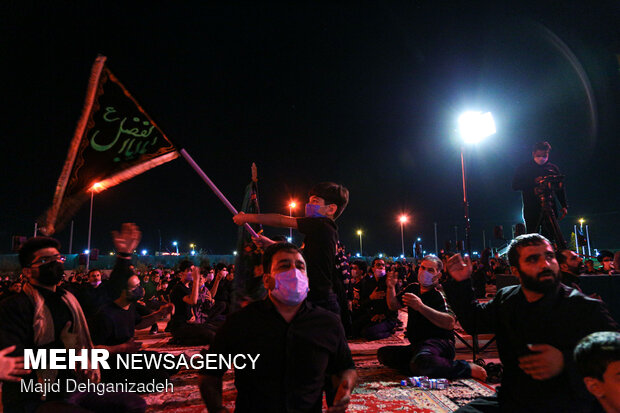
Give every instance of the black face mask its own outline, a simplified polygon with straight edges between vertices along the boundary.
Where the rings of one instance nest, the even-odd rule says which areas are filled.
[[[38,277],[36,280],[41,284],[47,286],[54,286],[58,284],[63,278],[64,274],[64,263],[57,261],[53,261],[42,265],[38,267]]]
[[[136,302],[140,300],[144,297],[145,292],[143,287],[139,286],[134,289],[130,291],[128,291],[128,297],[129,301],[134,302]]]

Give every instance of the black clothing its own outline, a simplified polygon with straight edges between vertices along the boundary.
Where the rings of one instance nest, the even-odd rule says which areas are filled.
[[[319,218],[309,217],[297,218],[298,231],[305,235],[303,252],[306,262],[309,287],[308,299],[311,303],[315,300],[326,300],[329,294],[333,292],[332,285],[332,275],[335,268],[336,250],[338,239],[337,227],[333,219],[322,217]]]
[[[498,393],[500,405],[508,411],[523,412],[539,412],[546,411],[579,412],[584,411],[584,405],[591,400],[581,379],[576,372],[572,355],[575,346],[584,336],[597,331],[618,331],[619,326],[611,317],[602,301],[589,298],[569,287],[559,284],[557,289],[546,294],[542,299],[531,303],[527,301],[520,285],[502,288],[488,304],[481,304],[474,300],[470,279],[459,282],[452,281],[443,286],[449,301],[464,329],[470,334],[495,333],[500,358],[504,368],[501,388]],[[535,380],[519,368],[519,357],[531,353],[527,344],[548,344],[563,352],[565,365],[562,374],[548,380]]]
[[[386,281],[386,276],[379,277],[378,279],[374,276],[364,278],[361,282],[360,291],[359,307],[358,314],[367,314],[372,316],[377,315],[384,315],[388,318],[393,319],[397,319],[397,311],[393,311],[389,309],[385,296],[379,299],[371,299],[370,296],[376,288],[378,292],[386,292],[387,288]]]
[[[62,296],[66,293],[63,287],[57,287],[56,293],[43,288],[35,287],[44,299],[46,304],[50,311],[54,325],[55,341],[38,348],[34,340],[34,305],[28,296],[22,292],[0,302],[0,350],[16,344],[16,349],[10,356],[22,356],[24,348],[33,349],[43,348],[50,349],[65,349],[64,345],[60,338],[60,334],[66,323],[73,320],[70,310],[62,300]],[[35,392],[20,392],[20,382],[3,382],[2,401],[5,411],[34,411],[41,404],[40,395]],[[106,291],[110,291],[117,286],[125,285],[131,273],[129,269],[130,260],[118,259],[110,278]],[[57,380],[63,388],[67,378],[73,377],[73,372],[69,370],[59,370]],[[67,396],[66,390],[59,393],[48,394],[47,400],[60,400]],[[25,380],[38,380],[34,370]]]
[[[513,179],[512,186],[513,190],[518,190],[522,192],[523,208],[523,215],[526,225],[526,229],[528,233],[538,232],[537,224],[540,224],[539,220],[541,213],[541,206],[540,201],[535,192],[536,185],[535,178],[550,175],[560,175],[561,173],[558,167],[552,163],[548,162],[543,165],[538,165],[532,158],[531,160],[519,166],[516,171]],[[563,188],[554,191],[562,207],[567,208],[567,202],[565,192]],[[553,199],[553,209],[557,215],[555,199]]]
[[[135,336],[135,326],[141,321],[142,317],[137,313],[135,303],[130,304],[129,309],[124,309],[113,302],[109,302],[100,308],[94,319],[91,334],[93,344],[111,346],[125,343]]]
[[[230,315],[209,349],[209,353],[220,354],[240,354],[261,355],[256,362],[256,369],[247,368],[235,371],[235,385],[238,390],[235,412],[321,412],[323,386],[326,375],[338,374],[346,370],[355,368],[342,326],[338,316],[304,301],[291,323],[287,323],[278,312],[270,298],[252,303],[237,312]],[[204,370],[200,373],[221,377],[226,370]]]
[[[408,318],[406,336],[412,344],[417,345],[429,339],[443,339],[448,340],[454,343],[454,335],[453,330],[442,329],[431,322],[419,312],[407,306],[408,312]],[[442,293],[438,289],[434,288],[422,294],[420,292],[420,287],[419,283],[412,283],[397,295],[398,302],[402,302],[402,296],[406,293],[412,293],[418,296],[425,305],[437,311],[447,313],[452,313]]]
[[[170,323],[172,325],[177,324],[181,324],[191,319],[192,315],[191,306],[183,300],[184,297],[191,295],[191,288],[180,282],[175,285],[170,294],[170,300],[174,305],[175,311],[171,318]]]
[[[562,271],[561,271],[560,275],[560,279],[562,283],[581,292],[582,292],[581,288],[579,286],[579,276],[574,274]]]

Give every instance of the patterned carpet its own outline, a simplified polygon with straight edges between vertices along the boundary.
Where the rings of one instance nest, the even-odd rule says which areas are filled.
[[[372,342],[352,340],[350,344],[359,377],[359,382],[352,395],[349,411],[356,412],[388,412],[397,411],[427,413],[444,413],[453,411],[477,397],[493,395],[495,391],[492,387],[471,379],[453,381],[447,390],[422,390],[417,388],[401,386],[400,381],[406,378],[394,370],[382,366],[376,359],[377,348],[387,345],[406,345],[401,331],[389,338]],[[182,370],[170,380],[174,386],[174,393],[161,393],[145,395],[148,406],[148,412],[158,412],[162,411],[179,413],[200,412],[205,411],[197,386],[197,372],[190,370]],[[179,354],[183,352],[190,354],[197,353],[200,349],[196,347],[184,347],[167,345],[168,335],[149,336],[143,332],[137,336],[148,349]],[[224,378],[224,405],[232,411],[236,394],[233,382],[234,372],[228,372]]]

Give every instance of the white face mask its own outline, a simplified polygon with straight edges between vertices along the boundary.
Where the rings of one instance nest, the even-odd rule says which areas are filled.
[[[377,268],[379,269],[374,269],[373,272],[376,277],[382,277],[386,275],[386,270],[381,268]]]
[[[537,164],[542,166],[543,165],[548,161],[548,157],[534,157],[534,160]]]

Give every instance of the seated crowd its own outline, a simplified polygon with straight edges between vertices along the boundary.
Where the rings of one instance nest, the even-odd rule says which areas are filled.
[[[499,356],[504,369],[501,386],[495,397],[476,400],[458,411],[569,412],[620,411],[618,379],[620,361],[618,327],[601,300],[581,294],[578,276],[585,271],[580,257],[567,249],[556,253],[547,239],[537,234],[521,235],[511,242],[506,260],[487,251],[475,262],[458,254],[428,255],[417,261],[350,260],[343,247],[334,245],[326,268],[317,257],[316,243],[325,241],[315,234],[332,234],[331,222],[343,211],[330,186],[311,196],[316,214],[288,222],[289,217],[238,214],[234,222],[296,227],[306,235],[305,251],[287,242],[271,240],[261,235],[255,240],[263,259],[247,269],[246,295],[236,294],[235,266],[200,267],[185,259],[175,269],[152,269],[139,276],[131,264],[142,235],[135,224],[125,224],[112,237],[118,257],[109,278],[96,269],[66,278],[58,241],[40,236],[28,240],[18,253],[23,272],[16,281],[4,281],[0,305],[0,373],[3,409],[7,412],[97,412],[101,411],[140,412],[147,408],[143,399],[135,393],[79,393],[62,386],[62,380],[69,377],[97,382],[162,382],[179,372],[175,369],[48,370],[24,371],[23,349],[105,349],[115,356],[131,353],[148,353],[136,339],[136,330],[149,328],[152,334],[158,334],[157,322],[169,318],[165,331],[170,332],[173,345],[202,346],[204,354],[261,354],[254,369],[235,371],[236,411],[321,411],[324,396],[330,413],[346,411],[357,377],[347,339],[377,340],[393,335],[402,324],[398,311],[407,310],[406,345],[381,347],[377,355],[379,362],[404,374],[453,379],[470,377],[484,381],[487,375],[484,367],[455,358],[454,328],[457,321],[470,334],[492,333],[496,337]],[[222,406],[222,369],[200,371],[198,386],[208,411],[226,411]],[[61,382],[60,389],[43,397],[37,392],[22,392],[19,381],[26,380]],[[514,274],[520,283],[495,292],[492,288],[496,274]]]

